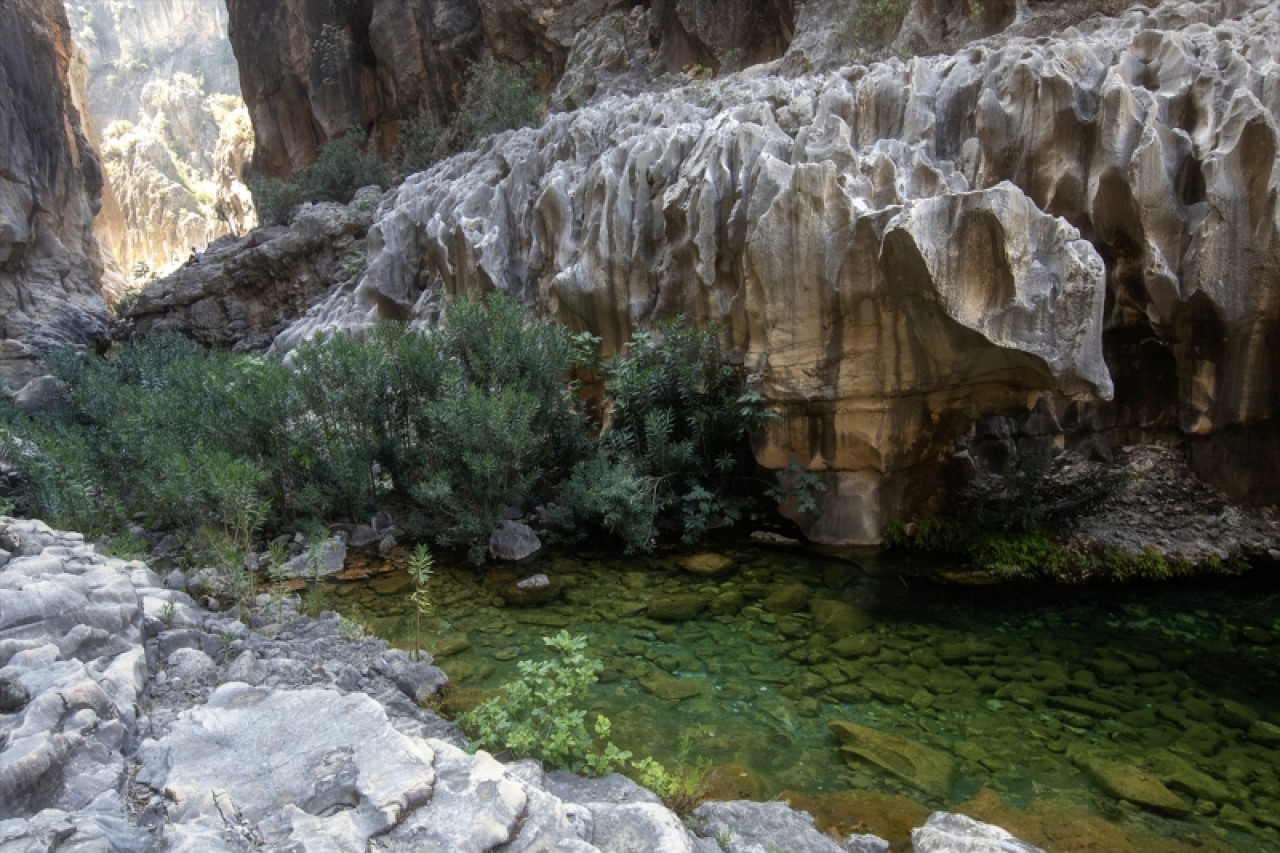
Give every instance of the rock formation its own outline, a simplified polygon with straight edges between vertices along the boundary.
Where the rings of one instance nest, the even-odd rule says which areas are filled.
[[[301,316],[337,284],[350,284],[365,270],[365,239],[378,198],[376,188],[363,189],[350,205],[323,203],[301,205],[290,227],[262,228],[240,238],[225,237],[211,245],[195,263],[188,263],[144,290],[125,312],[126,335],[144,335],[177,331],[212,347],[262,351],[288,323]]]
[[[384,205],[370,234],[369,273],[276,341],[283,349],[317,328],[429,316],[440,293],[501,288],[576,329],[589,329],[615,352],[631,332],[673,315],[724,325],[726,342],[783,416],[756,447],[759,462],[777,470],[796,460],[828,481],[822,516],[803,520],[811,536],[825,541],[875,542],[886,522],[927,505],[942,483],[942,461],[977,418],[1035,409],[1074,441],[1186,439],[1197,471],[1238,500],[1280,498],[1277,370],[1269,357],[1280,326],[1280,208],[1277,204],[1275,51],[1280,15],[1274,4],[1192,2],[1086,20],[1053,40],[999,36],[973,42],[961,52],[788,77],[770,65],[656,94],[601,96],[575,112],[552,114],[542,127],[503,135],[405,182]]]
[[[73,46],[61,0],[16,0],[0,5],[0,381],[19,382],[35,370],[33,361],[51,346],[86,343],[107,338],[107,308],[100,293],[104,264],[92,227],[102,191],[102,169],[83,128],[71,84]]]
[[[99,219],[99,230],[122,268],[142,285],[152,273],[166,271],[187,258],[193,246],[203,247],[221,235],[243,232],[257,222],[242,175],[253,149],[247,112],[240,98],[236,64],[226,35],[227,12],[222,0],[145,1],[126,4],[104,0],[87,0],[66,6],[76,42],[83,49],[87,107],[96,128],[110,195]]]

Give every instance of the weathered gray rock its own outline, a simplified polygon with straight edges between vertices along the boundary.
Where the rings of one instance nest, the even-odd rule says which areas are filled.
[[[234,813],[253,827],[281,813],[288,819],[306,814],[318,819],[321,828],[335,838],[351,838],[361,846],[373,835],[385,832],[430,798],[434,781],[434,754],[425,744],[408,739],[392,728],[379,704],[361,694],[342,695],[326,690],[277,691],[231,682],[216,689],[205,704],[182,716],[166,736],[141,746],[139,780],[172,797],[171,820],[220,828],[225,814]],[[292,834],[292,828],[274,823],[259,830],[275,843],[286,844]]]
[[[731,853],[765,853],[772,850],[784,849],[791,853],[838,853],[845,849],[815,828],[812,816],[797,812],[781,802],[760,803],[745,801],[703,803],[692,813],[692,823],[700,836],[724,840],[721,848]]]
[[[337,283],[350,282],[359,273],[366,232],[372,217],[371,209],[358,198],[349,205],[305,203],[298,209],[291,226],[259,229],[242,238],[224,238],[206,249],[199,263],[185,265],[143,290],[125,312],[126,328],[121,334],[140,336],[176,331],[213,347],[264,350],[285,325],[302,317],[318,299]]]
[[[344,570],[347,550],[346,534],[338,534],[322,542],[311,545],[301,554],[291,559],[286,565],[289,576],[296,578],[307,578],[317,575],[325,577],[337,574]]]
[[[912,831],[912,844],[916,853],[1044,853],[1041,849],[1018,839],[1001,828],[975,820],[964,815],[942,812],[934,812],[929,817],[925,825]]]
[[[496,560],[517,561],[525,559],[541,549],[542,543],[534,531],[527,525],[520,522],[507,519],[500,522],[498,526],[491,534],[489,541],[489,552]]]

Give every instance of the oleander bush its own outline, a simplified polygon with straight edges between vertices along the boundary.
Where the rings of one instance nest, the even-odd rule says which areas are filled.
[[[768,416],[761,397],[748,389],[740,372],[722,362],[717,330],[696,331],[672,321],[634,339],[624,353],[599,365],[610,415],[602,432],[584,414],[570,377],[579,354],[564,327],[538,319],[509,297],[492,295],[447,300],[440,325],[426,334],[386,322],[359,338],[341,333],[313,339],[295,349],[288,367],[277,358],[208,351],[185,338],[161,335],[116,347],[105,357],[68,349],[48,357],[60,389],[49,411],[28,418],[9,405],[0,414],[0,456],[23,475],[15,500],[20,511],[91,534],[119,532],[132,520],[195,531],[245,549],[262,532],[318,520],[361,520],[389,501],[421,519],[416,531],[445,546],[462,546],[479,563],[489,536],[508,507],[545,505],[570,538],[598,532],[620,538],[628,551],[646,549],[663,537],[694,541],[712,526],[733,523],[766,492],[755,474],[747,438]]]

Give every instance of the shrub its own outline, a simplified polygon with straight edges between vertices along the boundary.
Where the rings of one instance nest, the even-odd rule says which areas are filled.
[[[630,459],[638,472],[656,480],[657,527],[661,531],[679,532],[687,542],[698,539],[712,521],[736,522],[750,499],[744,488],[752,479],[745,475],[752,463],[748,438],[770,418],[762,396],[748,388],[740,372],[723,362],[717,326],[704,330],[688,329],[679,319],[659,325],[656,334],[640,333],[628,345],[627,353],[604,364],[606,395],[611,404],[611,422],[603,438],[616,459]]]
[[[862,49],[880,48],[889,43],[897,33],[910,7],[910,0],[845,0],[845,16],[839,26],[838,32],[843,41],[855,48]],[[850,13],[848,6],[853,3],[857,4]]]
[[[304,199],[302,188],[296,183],[277,179],[264,179],[250,184],[250,189],[259,222],[267,226],[288,224],[294,211]]]
[[[288,224],[298,206],[305,201],[330,201],[348,204],[360,188],[372,185],[387,187],[390,183],[390,170],[387,163],[376,155],[362,152],[365,137],[359,130],[352,130],[322,146],[313,164],[296,171],[291,180],[267,179],[255,182],[250,187],[260,222],[270,225]]]
[[[352,130],[326,144],[320,151],[315,162],[300,171],[293,177],[307,199],[332,201],[344,204],[349,203],[359,188],[372,185],[385,187],[390,183],[388,166],[379,156],[362,152],[365,135],[357,130]]]
[[[575,465],[571,476],[562,484],[557,505],[551,516],[552,523],[568,533],[568,538],[580,540],[594,529],[622,539],[627,554],[650,549],[655,541],[659,483],[655,478],[641,474],[630,457],[616,458],[600,451],[596,456]]]
[[[544,111],[544,101],[536,87],[534,77],[536,68],[524,74],[518,74],[492,59],[486,59],[472,65],[468,71],[463,98],[455,122],[454,132],[460,148],[471,147],[484,137],[507,130],[536,125],[541,121]]]
[[[541,661],[524,660],[518,663],[519,678],[502,686],[499,695],[484,702],[458,720],[477,746],[496,753],[507,752],[516,757],[531,757],[574,772],[593,771],[599,775],[630,758],[630,754],[617,749],[608,739],[610,728],[608,718],[598,715],[589,730],[584,705],[589,689],[597,680],[602,667],[601,661],[586,656],[587,638],[562,632],[542,640],[553,652],[553,659]]]
[[[425,170],[442,156],[444,147],[444,135],[439,127],[427,115],[401,121],[394,155],[394,159],[402,175],[406,175]]]

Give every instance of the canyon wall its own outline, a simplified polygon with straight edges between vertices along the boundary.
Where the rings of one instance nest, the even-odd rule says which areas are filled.
[[[61,0],[8,0],[0,6],[0,381],[16,384],[36,371],[35,359],[51,346],[107,340],[107,307],[100,293],[104,262],[92,228],[102,189],[102,169],[82,126],[71,83],[73,45]]]
[[[630,89],[667,88],[661,73],[696,65],[710,69],[776,59],[785,51],[794,30],[795,13],[791,0],[725,0],[712,4],[665,0],[638,4],[616,0],[289,0],[267,4],[254,0],[225,0],[230,14],[230,33],[257,142],[255,165],[262,176],[282,178],[311,163],[325,143],[355,127],[368,135],[371,148],[385,154],[393,149],[402,121],[424,117],[438,125],[450,121],[462,97],[468,66],[487,55],[535,77],[545,90],[561,80],[568,65],[576,67],[570,105],[595,92],[602,81],[618,92],[622,77]]]
[[[1094,16],[1046,37],[1018,37],[1016,28],[945,54],[793,74],[798,46],[817,44],[804,21],[783,61],[658,92],[598,93],[582,109],[552,114],[542,127],[500,135],[405,182],[382,205],[369,237],[369,270],[358,286],[339,289],[276,342],[281,350],[318,329],[360,328],[379,318],[418,319],[433,316],[441,293],[501,289],[576,329],[591,330],[615,352],[630,334],[670,315],[723,324],[725,341],[782,415],[755,448],[760,464],[778,470],[794,460],[825,477],[828,487],[823,514],[800,520],[813,537],[827,541],[875,542],[886,523],[936,501],[958,440],[983,418],[1020,413],[1025,428],[1102,453],[1119,441],[1174,439],[1187,443],[1198,473],[1240,500],[1280,499],[1280,370],[1273,357],[1280,339],[1280,217],[1276,131],[1280,116],[1280,9],[1258,0],[1134,6],[1116,19]]]
[[[111,0],[67,0],[68,19],[84,57],[83,73],[88,111],[94,123],[107,183],[107,197],[98,223],[100,236],[110,247],[120,266],[141,286],[152,274],[167,271],[188,258],[192,247],[203,247],[224,234],[245,232],[257,222],[243,174],[254,145],[247,111],[240,96],[237,66],[227,36],[227,11],[222,0],[138,0],[127,4]]]

